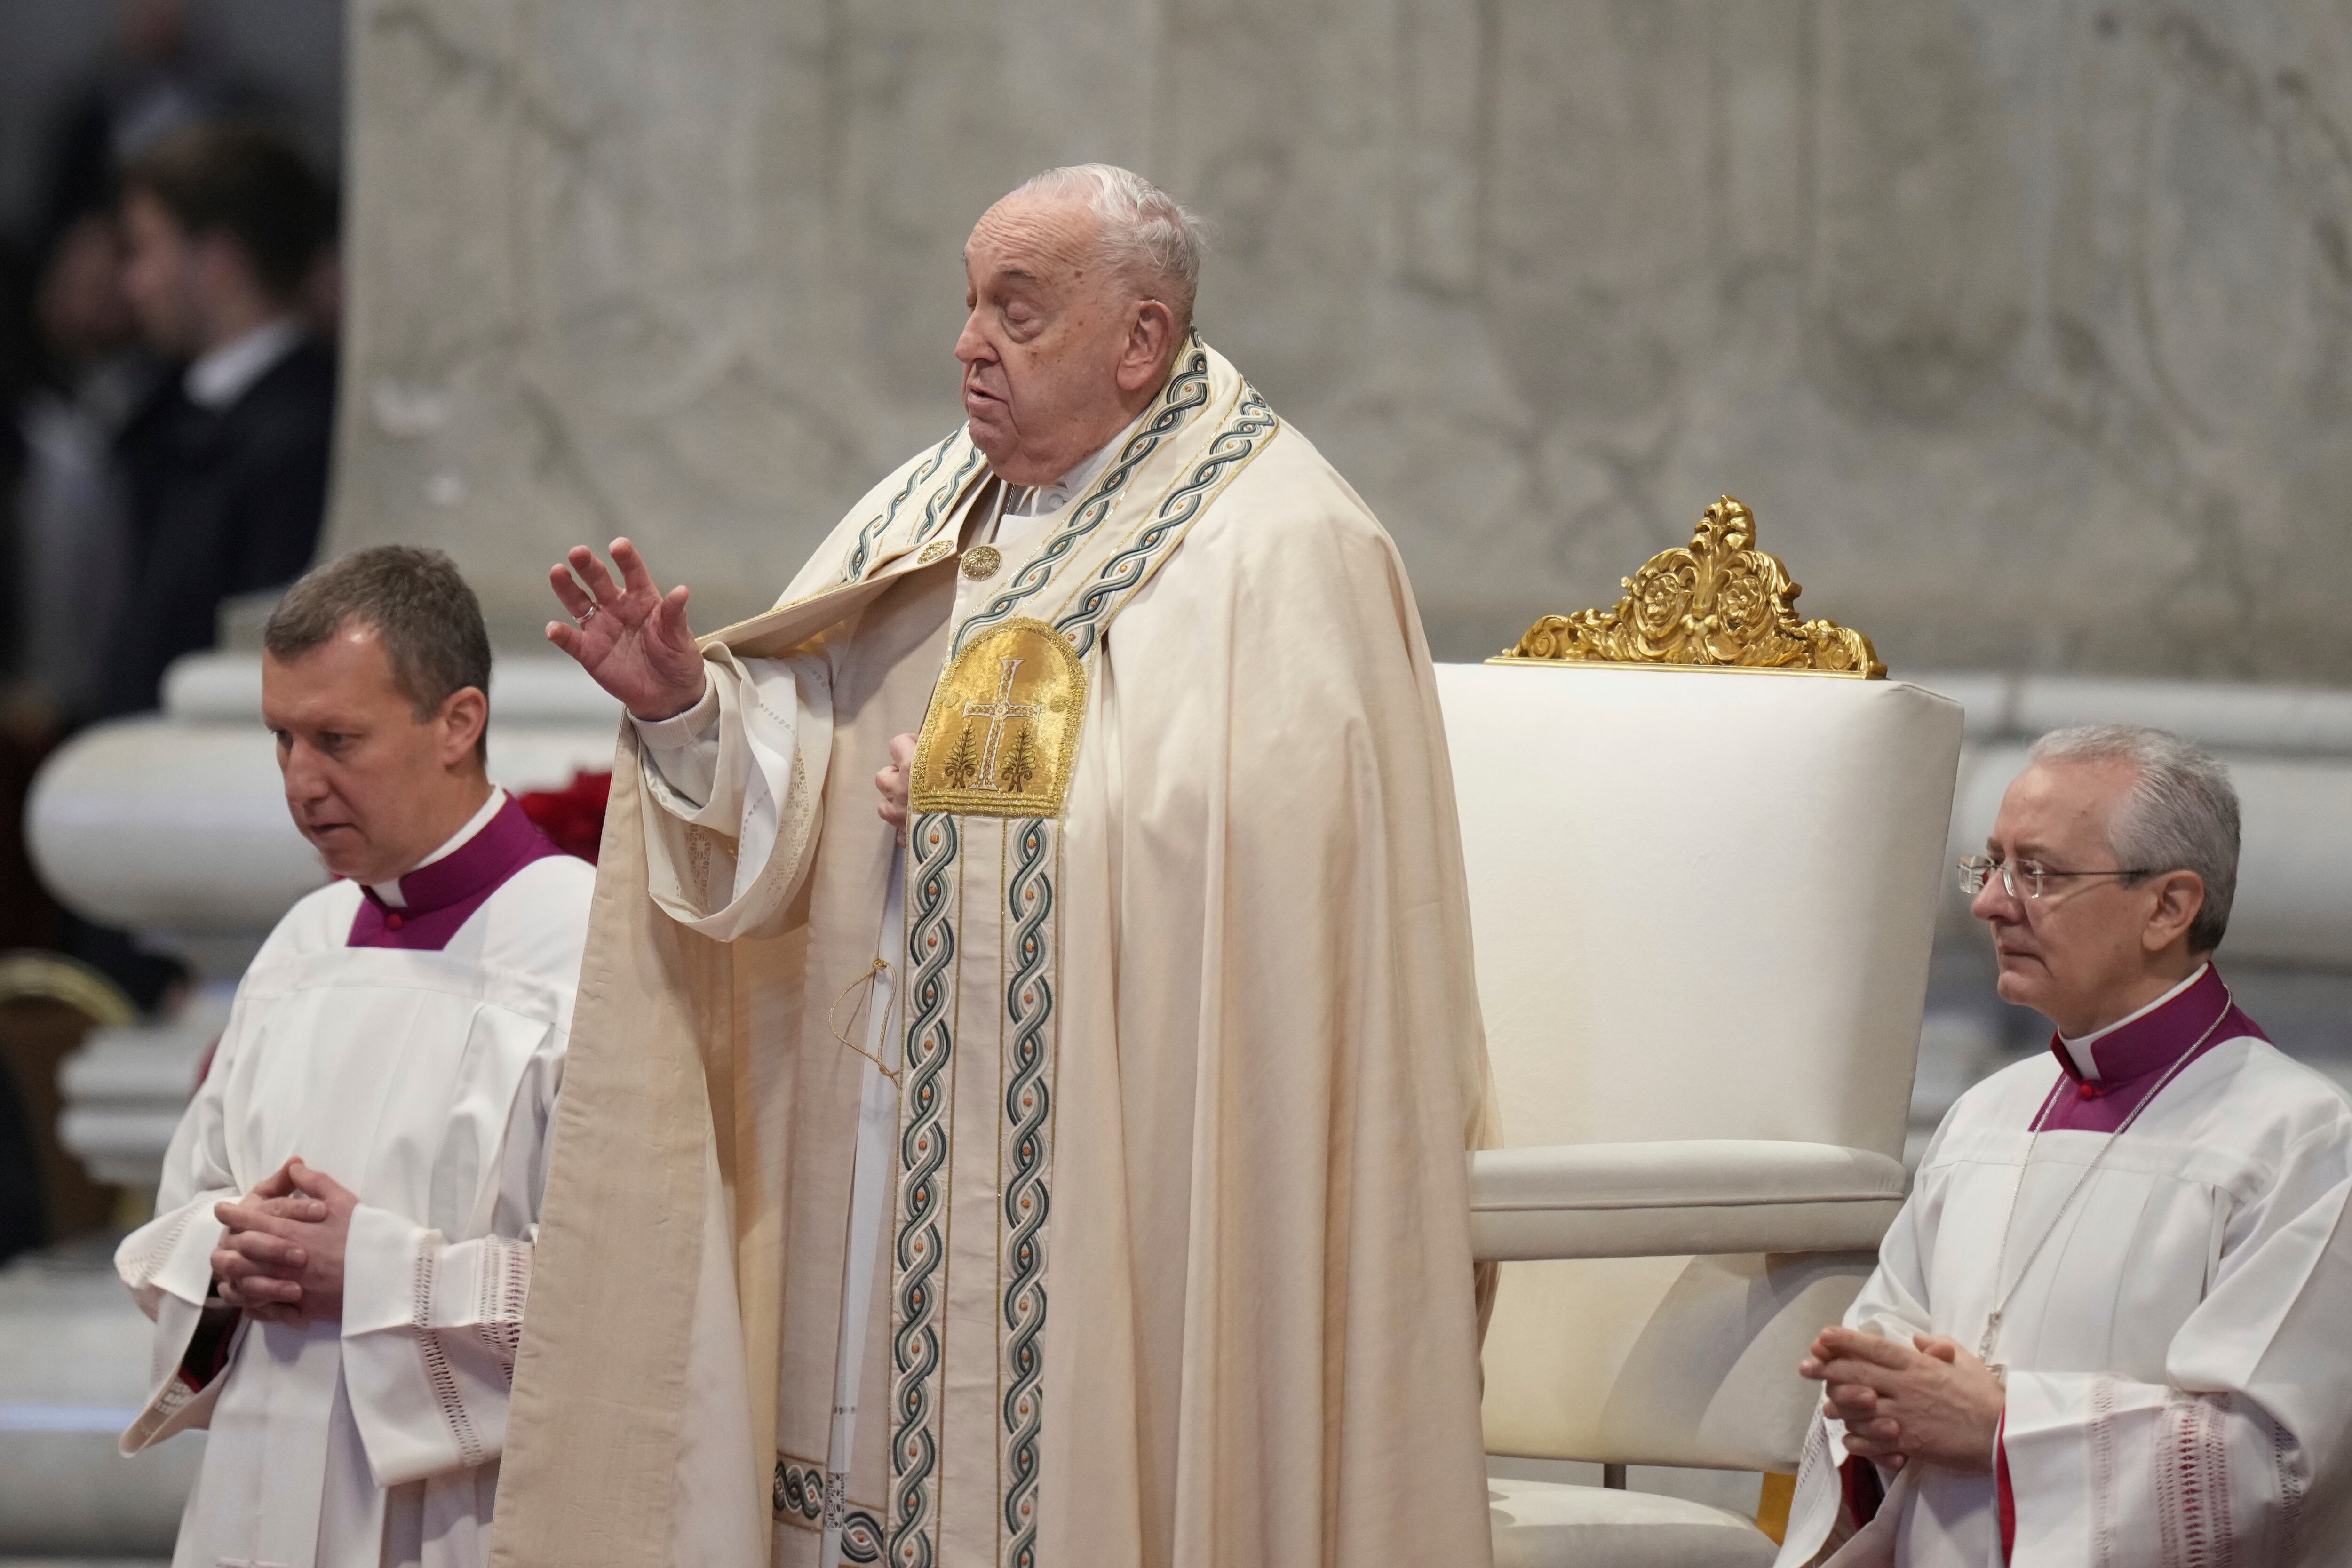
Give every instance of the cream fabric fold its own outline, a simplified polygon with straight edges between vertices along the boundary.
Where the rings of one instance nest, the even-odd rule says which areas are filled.
[[[728,942],[772,925],[805,875],[817,824],[815,780],[822,781],[831,749],[830,684],[823,660],[808,658],[743,662],[721,643],[707,651],[707,668],[719,711],[718,756],[709,795],[698,801],[671,787],[657,766],[644,767],[640,813],[646,842],[650,893],[663,911],[698,934]]]

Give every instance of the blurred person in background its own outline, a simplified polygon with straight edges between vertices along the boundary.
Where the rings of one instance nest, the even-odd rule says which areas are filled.
[[[26,460],[18,503],[20,680],[10,729],[34,746],[90,717],[99,707],[107,639],[117,625],[129,584],[131,543],[128,498],[114,448],[131,415],[154,390],[161,364],[142,349],[122,286],[122,247],[110,214],[85,213],[58,237],[33,305],[39,374],[18,415]]]
[[[239,74],[201,45],[186,0],[117,0],[109,47],[90,66],[51,122],[42,156],[39,223],[45,251],[83,216],[112,208],[121,170],[173,132],[256,111],[260,96]]]
[[[21,831],[24,804],[36,771],[60,738],[98,712],[109,644],[128,591],[131,545],[128,498],[114,447],[128,420],[163,373],[161,363],[140,348],[121,285],[121,247],[111,215],[87,213],[67,229],[54,247],[35,298],[35,374],[14,420],[23,464],[15,493],[16,598],[7,605],[15,678],[0,708],[0,949],[62,947],[97,966],[143,1005],[152,1005],[183,973],[179,964],[139,952],[127,937],[65,918],[37,880]]]
[[[326,500],[335,388],[334,356],[307,328],[302,308],[336,226],[332,195],[288,141],[257,126],[223,125],[189,128],[168,135],[123,170],[120,207],[125,251],[123,287],[142,334],[155,352],[186,363],[135,412],[119,444],[130,500],[131,563],[124,612],[109,643],[98,712],[110,717],[155,708],[164,670],[180,655],[214,647],[223,601],[292,581],[311,562]]]

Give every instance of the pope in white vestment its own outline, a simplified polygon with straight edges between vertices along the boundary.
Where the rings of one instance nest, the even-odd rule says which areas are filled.
[[[1966,1093],[1945,1118],[1847,1325],[1908,1344],[1914,1335],[1947,1335],[1975,1347],[2000,1302],[1990,1358],[2003,1369],[2007,1404],[1989,1475],[1913,1463],[1893,1476],[1841,1450],[1842,1423],[1823,1414],[1810,1435],[1780,1564],[1799,1568],[1852,1532],[1833,1563],[1925,1568],[2319,1567],[2352,1562],[2352,1539],[2337,1518],[2352,1416],[2352,1106],[2336,1085],[2273,1047],[2209,963],[2139,1014],[2000,1072]]]
[[[1488,1561],[1465,1149],[1479,1137],[1486,1090],[1458,839],[1433,671],[1395,548],[1343,479],[1215,350],[1171,333],[1137,397],[1048,475],[1008,481],[980,439],[994,397],[967,389],[974,422],[912,458],[851,510],[766,616],[707,638],[681,696],[622,735],[530,1322],[523,1337],[497,1548],[501,1564],[893,1564],[907,1568],[1365,1568]],[[567,590],[567,648],[661,600],[624,543],[627,603],[598,567]],[[1013,268],[1005,357],[1045,341],[1022,302],[1054,258]],[[958,353],[987,374],[997,271],[975,259],[976,321]],[[910,799],[903,849],[875,807],[895,740]],[[1112,299],[1149,328],[1183,311]]]
[[[468,1565],[483,1562],[545,1163],[594,873],[584,862],[561,855],[499,791],[456,846],[400,880],[395,908],[378,891],[340,880],[307,897],[283,918],[242,980],[227,1029],[168,1152],[156,1217],[121,1243],[117,1268],[156,1325],[153,1394],[123,1442],[131,1452],[192,1426],[209,1429],[205,1459],[179,1537],[175,1563]],[[244,1322],[217,1370],[184,1364],[208,1299],[217,1203],[240,1197],[296,1155],[360,1195],[349,1238],[341,1322]]]

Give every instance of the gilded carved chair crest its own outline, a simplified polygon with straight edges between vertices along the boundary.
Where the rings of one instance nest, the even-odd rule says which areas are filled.
[[[1826,620],[1800,621],[1792,605],[1802,590],[1778,558],[1755,547],[1756,522],[1748,507],[1727,495],[1706,510],[1689,545],[1660,552],[1622,583],[1625,594],[1613,608],[1541,617],[1496,663],[1580,663],[1754,670],[1880,679],[1887,673],[1864,634]]]

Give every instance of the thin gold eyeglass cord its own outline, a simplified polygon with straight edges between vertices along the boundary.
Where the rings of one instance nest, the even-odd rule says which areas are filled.
[[[870,985],[877,976],[890,972],[891,967],[887,962],[877,957],[867,971],[844,989],[828,1009],[827,1021],[829,1028],[839,1044],[873,1063],[897,1089],[900,1088],[898,1072],[886,1064],[880,1058],[856,1044],[841,1032],[835,1018],[839,1005],[861,985]],[[897,1000],[895,992],[888,1007],[895,1011]],[[887,1028],[888,1014],[886,1010],[885,1024]]]

